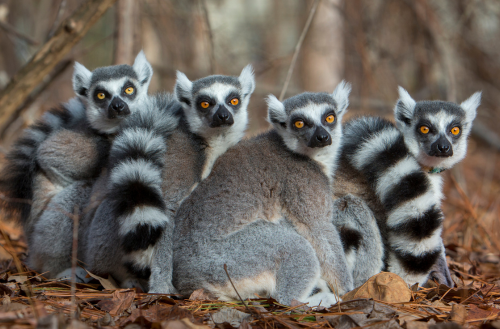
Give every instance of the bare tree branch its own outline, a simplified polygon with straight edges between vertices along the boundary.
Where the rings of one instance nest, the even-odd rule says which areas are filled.
[[[49,32],[47,36],[47,40],[51,38],[54,34],[57,28],[64,13],[66,6],[67,0],[60,0],[59,6],[58,10],[57,15]]]
[[[23,102],[26,98],[44,78],[63,58],[86,33],[89,29],[105,12],[117,0],[87,0],[69,17],[63,21],[53,36],[43,45],[26,65],[12,78],[10,82],[0,93],[0,131],[10,117]]]
[[[7,33],[13,36],[26,42],[31,45],[35,46],[39,44],[38,42],[29,36],[26,35],[18,31],[12,26],[6,22],[0,21],[0,27]]]
[[[282,101],[284,97],[290,81],[298,56],[300,50],[303,42],[311,24],[312,20],[314,16],[318,5],[321,0],[315,0],[315,1],[310,11],[309,16],[307,20],[298,42],[295,48],[295,51],[291,62],[283,88],[280,95],[279,100]]]

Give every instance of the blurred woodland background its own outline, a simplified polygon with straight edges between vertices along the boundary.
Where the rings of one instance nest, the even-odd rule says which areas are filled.
[[[365,114],[391,117],[399,84],[407,89],[416,100],[437,99],[461,102],[478,90],[483,90],[483,98],[474,127],[467,158],[453,170],[444,173],[446,182],[444,208],[446,216],[444,236],[450,257],[465,253],[471,262],[479,261],[498,265],[500,252],[500,154],[500,0],[321,0],[318,6],[299,52],[286,97],[305,91],[331,91],[342,78],[353,84],[349,117]],[[249,136],[269,128],[265,120],[266,107],[263,99],[268,93],[281,94],[296,46],[315,2],[311,0],[118,0],[90,29],[5,122],[0,122],[0,142],[2,154],[25,127],[34,122],[45,111],[74,96],[71,83],[73,61],[80,62],[90,69],[113,64],[131,63],[139,50],[143,48],[155,71],[149,92],[173,89],[176,69],[184,72],[192,80],[214,73],[237,75],[248,62],[255,68],[257,86],[249,107],[250,117]],[[14,76],[55,32],[60,23],[77,9],[83,0],[0,0],[0,89],[4,88]]]

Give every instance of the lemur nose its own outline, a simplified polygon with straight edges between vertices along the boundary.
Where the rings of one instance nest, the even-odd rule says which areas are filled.
[[[112,108],[118,112],[121,112],[125,106],[125,104],[120,102],[121,103],[116,103],[112,104]]]
[[[439,151],[443,153],[445,153],[449,151],[450,147],[449,145],[444,145],[438,144],[438,146],[437,146]]]
[[[329,135],[325,134],[318,134],[316,137],[318,140],[319,141],[323,143],[328,141],[330,137]]]
[[[221,112],[223,113],[218,113],[218,117],[221,121],[225,123],[229,118],[229,113],[227,112]]]

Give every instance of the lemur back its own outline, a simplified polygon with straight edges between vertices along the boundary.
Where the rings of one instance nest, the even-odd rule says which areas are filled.
[[[439,172],[452,166],[465,156],[466,140],[479,103],[479,94],[475,94],[459,106],[453,103],[434,101],[415,102],[401,87],[400,98],[394,110],[398,127],[392,123],[379,118],[360,118],[346,124],[342,156],[344,165],[339,170],[348,173],[362,172],[363,179],[354,183],[354,189],[347,190],[341,185],[333,187],[338,197],[350,193],[359,196],[370,206],[376,218],[385,246],[384,261],[388,270],[400,275],[409,284],[419,283],[425,284],[431,272],[443,283],[453,286],[446,263],[441,235],[443,217],[440,207],[442,196],[442,181]],[[369,195],[356,193],[360,190],[369,190]]]
[[[138,279],[141,287],[146,288],[152,270],[154,277],[158,277],[162,285],[167,281],[167,291],[174,291],[169,279],[165,280],[171,274],[171,261],[169,257],[151,269],[151,256],[157,244],[171,244],[171,236],[173,229],[173,216],[183,199],[208,175],[215,160],[230,147],[238,142],[243,137],[247,122],[247,105],[254,88],[252,68],[248,65],[238,77],[222,76],[211,76],[192,82],[183,74],[179,72],[175,90],[175,97],[178,102],[178,125],[166,136],[159,134],[153,125],[146,125],[140,129],[131,128],[125,129],[116,139],[111,149],[109,182],[105,200],[99,207],[92,221],[86,251],[89,267],[93,272],[110,274],[126,285],[135,285]],[[119,243],[121,256],[111,260],[107,252],[101,253],[99,257],[94,257],[96,249],[102,250],[112,239],[101,236],[90,236],[94,231],[108,232]]]
[[[279,302],[288,304],[294,299],[317,304],[322,300],[322,305],[330,305],[338,300],[328,287],[340,294],[352,289],[352,279],[348,271],[338,233],[332,223],[332,201],[330,184],[336,164],[336,151],[339,145],[341,134],[340,122],[348,103],[349,86],[343,83],[338,86],[333,95],[321,93],[306,93],[290,98],[282,103],[272,96],[268,98],[269,118],[274,130],[254,138],[240,142],[217,160],[211,173],[182,204],[176,215],[174,239],[174,286],[185,296],[200,288],[205,289],[222,299],[237,299],[236,295],[231,287],[224,270],[224,263],[228,268],[229,274],[242,298],[251,298],[256,294],[277,298]],[[314,289],[320,286],[325,290],[319,294],[314,294]]]
[[[73,78],[73,88],[78,97],[68,102],[65,124],[51,130],[50,134],[33,149],[35,167],[27,174],[31,181],[26,183],[33,191],[31,199],[32,207],[24,226],[28,241],[30,265],[51,278],[70,266],[71,244],[64,239],[59,239],[55,233],[72,236],[72,214],[81,215],[82,209],[81,204],[88,194],[93,181],[100,173],[102,168],[106,163],[112,137],[129,115],[139,110],[142,99],[146,96],[152,70],[142,51],[137,57],[133,66],[121,65],[98,68],[91,72],[76,62]]]
[[[0,188],[4,196],[1,200],[2,210],[19,221],[24,228],[26,232],[30,232],[32,224],[30,218],[37,217],[46,205],[46,201],[60,190],[60,186],[64,181],[61,176],[85,178],[94,174],[101,159],[99,154],[106,152],[107,144],[106,139],[101,135],[93,134],[85,119],[85,105],[79,100],[75,98],[57,109],[51,110],[44,114],[42,118],[25,130],[20,138],[13,145],[6,157],[6,162],[0,175]],[[74,160],[80,160],[75,167],[62,164],[58,166],[63,173],[47,171],[45,160],[55,156],[60,150],[64,155],[64,161],[69,157]],[[73,153],[65,154],[64,149],[71,138],[77,138],[81,149],[73,150]],[[50,149],[50,145],[58,145],[52,141],[57,138],[60,133],[62,141],[60,148]],[[83,150],[92,150],[82,158],[80,151]],[[30,215],[33,210],[34,216]]]

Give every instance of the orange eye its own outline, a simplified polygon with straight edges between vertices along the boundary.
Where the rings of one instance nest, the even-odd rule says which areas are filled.
[[[421,126],[420,129],[421,133],[426,134],[429,132],[429,128],[426,126]]]
[[[332,114],[328,115],[326,118],[326,122],[329,123],[333,123],[335,119],[334,115]]]
[[[97,96],[98,99],[102,100],[106,97],[104,93],[98,93]]]
[[[125,93],[129,95],[133,94],[134,90],[134,89],[133,87],[129,87],[125,89]]]
[[[296,121],[294,124],[295,127],[300,129],[301,128],[305,127],[304,126],[304,122],[299,120],[300,121]]]
[[[454,127],[451,129],[451,133],[454,135],[458,135],[460,132],[460,128],[458,127]]]
[[[201,102],[201,107],[205,109],[209,107],[211,105],[207,102]]]
[[[230,102],[233,106],[235,106],[239,104],[239,100],[237,98],[233,98]]]

